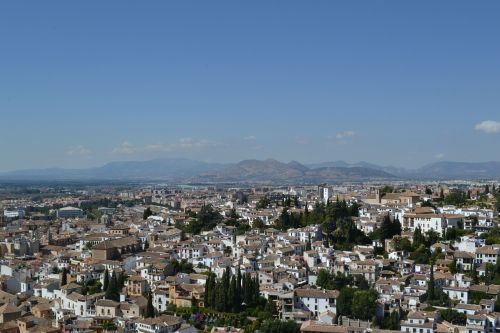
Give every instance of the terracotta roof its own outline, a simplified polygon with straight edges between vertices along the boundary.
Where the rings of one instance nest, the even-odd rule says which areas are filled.
[[[110,307],[118,307],[119,305],[119,303],[112,300],[102,299],[98,300],[97,300],[95,305],[97,306]]]
[[[318,332],[323,333],[321,332],[327,333],[331,332],[336,333],[347,333],[348,330],[347,327],[323,323],[309,320],[303,323],[302,324],[300,330],[302,332]]]
[[[0,314],[8,314],[20,312],[22,311],[17,308],[17,307],[9,303],[7,303],[0,307]]]
[[[161,316],[154,318],[149,318],[141,319],[137,320],[137,322],[142,324],[149,325],[160,325],[171,326],[181,324],[182,320],[178,317],[173,316],[169,315],[161,315]]]
[[[339,291],[335,290],[310,289],[301,289],[299,288],[294,291],[296,296],[299,297],[320,298],[337,298],[339,295]]]

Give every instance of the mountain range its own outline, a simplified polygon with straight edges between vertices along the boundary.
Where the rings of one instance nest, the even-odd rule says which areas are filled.
[[[258,182],[295,183],[308,183],[382,180],[415,179],[441,180],[452,179],[477,179],[500,178],[500,162],[448,162],[444,161],[429,164],[417,169],[408,169],[391,166],[382,166],[366,162],[348,163],[343,161],[339,161],[309,164],[302,164],[296,161],[285,163],[273,159],[259,160],[245,160],[234,164],[212,163],[204,162],[187,159],[161,159],[142,161],[111,162],[99,167],[80,169],[68,169],[58,168],[19,170],[0,173],[0,180],[137,180],[159,180],[192,183]]]

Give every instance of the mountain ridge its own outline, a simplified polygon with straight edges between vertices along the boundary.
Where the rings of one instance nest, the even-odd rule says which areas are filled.
[[[234,163],[219,163],[205,162],[182,158],[158,158],[144,161],[120,161],[110,162],[98,167],[77,169],[73,168],[53,168],[17,170],[0,173],[0,180],[119,180],[162,180],[200,182],[302,182],[306,183],[315,182],[353,181],[376,180],[413,179],[443,180],[452,179],[479,179],[500,178],[500,162],[493,161],[481,162],[462,162],[442,161],[431,163],[415,169],[400,168],[392,166],[383,166],[363,161],[352,163],[338,161],[304,164],[293,160],[287,163],[270,158],[265,160],[249,159]]]

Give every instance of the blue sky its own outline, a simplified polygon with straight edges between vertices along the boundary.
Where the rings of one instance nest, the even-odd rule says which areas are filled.
[[[336,160],[359,161],[414,167],[439,160],[474,161],[499,160],[500,131],[500,2],[496,1],[214,1],[157,1],[139,2],[117,1],[6,1],[0,3],[0,150],[2,154],[0,170],[47,167],[88,167],[116,160],[135,160],[159,157],[185,157],[208,161],[231,162],[249,158],[274,158],[285,161],[314,162]]]

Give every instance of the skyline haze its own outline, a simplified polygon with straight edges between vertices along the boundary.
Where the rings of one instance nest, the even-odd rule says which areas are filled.
[[[56,1],[48,3],[0,3],[0,107],[3,123],[0,149],[3,154],[0,171],[49,167],[80,168],[99,166],[111,161],[147,160],[153,158],[186,158],[214,162],[236,162],[240,160],[273,158],[282,161],[296,160],[303,163],[343,160],[354,162],[360,161],[411,168],[442,160],[474,162],[496,160],[500,135],[500,46],[498,40],[500,3],[492,1],[474,3],[462,1],[403,3],[397,2],[356,4],[331,2],[253,2],[249,4],[226,1],[203,3],[174,3],[150,2],[147,6],[116,1],[75,3]]]

